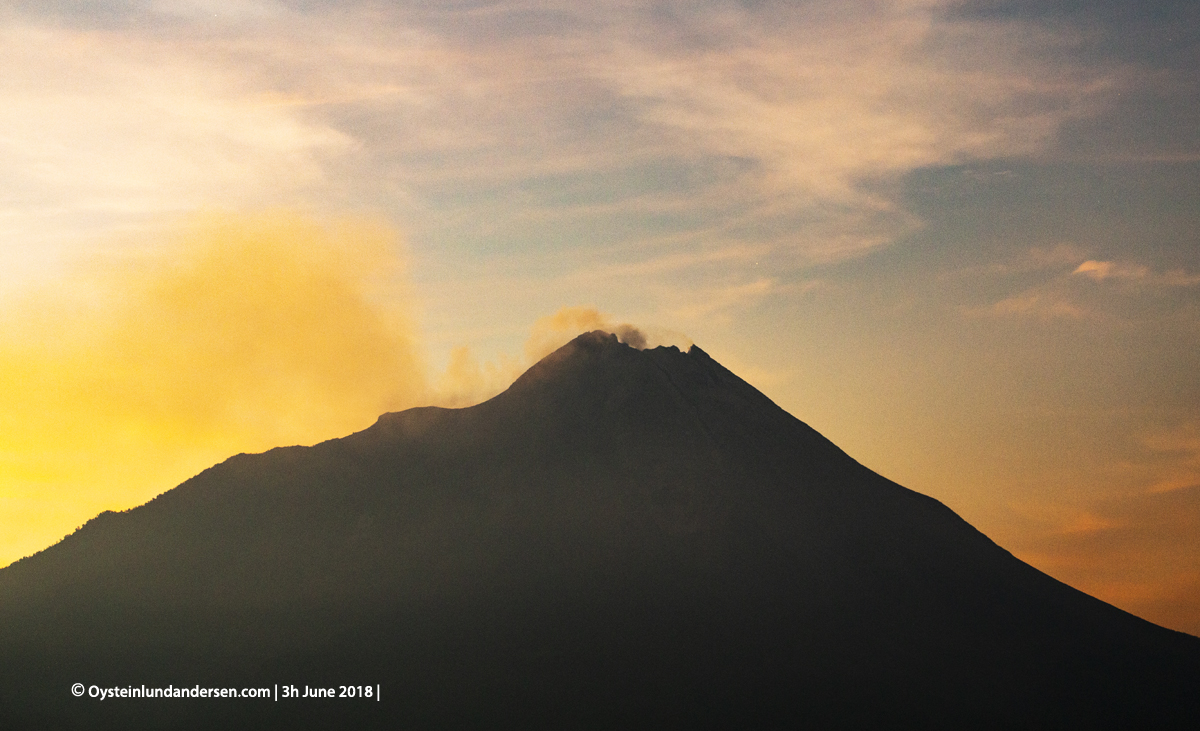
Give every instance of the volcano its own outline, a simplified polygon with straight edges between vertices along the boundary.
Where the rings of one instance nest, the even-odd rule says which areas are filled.
[[[875,474],[696,348],[636,350],[606,332],[584,334],[532,367],[502,395],[465,409],[418,408],[382,416],[372,427],[342,439],[233,457],[132,511],[103,513],[57,544],[0,571],[0,728],[1192,728],[1200,714],[1200,639],[1151,624],[1071,588],[1016,559],[941,504]],[[140,689],[271,689],[267,698],[149,698],[99,694]]]

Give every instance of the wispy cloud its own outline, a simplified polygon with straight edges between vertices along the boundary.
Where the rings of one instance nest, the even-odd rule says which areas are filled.
[[[302,202],[309,191],[327,185],[325,156],[345,153],[354,146],[351,138],[328,124],[301,117],[271,104],[227,67],[214,67],[163,44],[121,34],[8,24],[0,26],[0,204],[0,224],[7,235],[0,251],[0,266],[12,277],[31,274],[63,256],[49,253],[92,243],[120,229],[203,207],[254,207]]]
[[[808,4],[773,13],[701,12],[682,20],[682,29],[672,32],[653,24],[609,29],[610,47],[591,61],[596,74],[633,103],[636,115],[682,147],[758,161],[758,173],[750,181],[759,213],[843,208],[842,233],[856,229],[865,240],[896,233],[900,221],[893,202],[867,184],[920,167],[1038,152],[1064,121],[1092,112],[1120,81],[1118,75],[1053,61],[1047,51],[1062,42],[1019,24],[977,24],[948,21],[936,3],[872,3]],[[694,39],[723,38],[712,45]]]
[[[945,280],[1007,277],[1045,272],[1057,275],[1075,266],[1086,257],[1086,250],[1074,243],[1062,242],[1046,247],[1032,247],[1006,259],[955,267],[939,272],[938,279]]]
[[[1027,292],[1005,298],[986,307],[967,308],[967,315],[978,316],[982,315],[1004,317],[1013,316],[1036,319],[1042,321],[1067,320],[1081,320],[1088,316],[1087,310],[1055,293],[1037,292]]]
[[[1200,277],[1180,269],[1160,272],[1138,263],[1084,258],[1082,247],[1070,244],[1062,244],[1048,249],[1032,249],[1013,259],[952,271],[951,275],[957,277],[1007,278],[1020,284],[1022,290],[989,304],[968,306],[962,311],[971,316],[1023,317],[1044,321],[1084,319],[1114,323],[1127,320],[1139,300],[1154,300],[1156,295],[1185,290],[1200,283]],[[1039,275],[1042,280],[1030,288],[1024,278]],[[1160,298],[1157,307],[1175,307],[1168,298]],[[1104,291],[1118,293],[1120,297],[1103,296]],[[1111,284],[1120,285],[1116,290],[1104,288]],[[1189,317],[1183,307],[1183,318]]]
[[[1158,273],[1143,265],[1122,262],[1087,260],[1078,266],[1072,273],[1097,281],[1112,280],[1141,283],[1149,286],[1188,287],[1200,284],[1200,274],[1190,274],[1181,269]]]
[[[1148,273],[1148,268],[1139,266],[1119,266],[1107,261],[1088,260],[1079,265],[1071,274],[1086,276],[1096,280],[1101,280],[1113,277],[1121,278],[1144,279]]]
[[[582,235],[629,241],[652,236],[667,216],[673,229],[780,248],[799,262],[835,262],[879,248],[918,223],[888,190],[887,181],[920,167],[1039,153],[1065,122],[1092,114],[1129,80],[1124,67],[1074,63],[1060,50],[1075,41],[1014,20],[971,20],[947,13],[944,3],[866,2],[749,6],[699,4],[686,9],[604,2],[594,5],[506,3],[410,8],[372,4],[296,6],[266,1],[229,4],[177,0],[62,15],[30,10],[0,30],[0,120],[7,135],[0,148],[13,212],[60,206],[54,220],[79,227],[98,211],[114,220],[189,206],[348,202],[388,210],[419,236],[436,227],[460,239],[552,240],[565,218],[577,217]],[[637,227],[617,224],[627,216],[639,217]]]
[[[673,273],[710,267],[727,268],[731,266],[751,266],[770,253],[770,247],[759,245],[734,245],[710,251],[686,252],[675,252],[628,262],[621,262],[596,266],[588,266],[574,275],[582,279],[613,279],[650,276],[665,273]]]

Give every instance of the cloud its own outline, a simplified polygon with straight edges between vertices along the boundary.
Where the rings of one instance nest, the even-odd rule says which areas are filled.
[[[2,70],[0,119],[6,132],[0,146],[8,176],[20,175],[20,201],[28,205],[68,205],[101,212],[157,214],[269,196],[319,182],[324,173],[319,155],[325,150],[347,149],[352,140],[328,125],[302,119],[274,103],[233,69],[198,63],[182,48],[129,36],[9,25],[0,27],[0,66]]]
[[[1061,269],[1072,264],[1082,258],[1082,248],[1074,243],[1066,242],[1061,242],[1049,248],[1035,247],[1028,250],[1022,258],[1021,262],[1010,269],[1016,271],[1023,271],[1043,269]]]
[[[1123,527],[1122,525],[1113,520],[1097,516],[1089,512],[1084,512],[1079,514],[1070,522],[1061,527],[1058,532],[1062,535],[1088,535]]]
[[[1118,265],[1110,261],[1104,261],[1088,260],[1079,265],[1071,274],[1082,275],[1098,281],[1113,277],[1127,279],[1145,279],[1150,271],[1146,267],[1129,265]]]
[[[1069,242],[1059,242],[1047,247],[1032,247],[1000,260],[996,260],[967,265],[957,265],[938,272],[937,276],[940,281],[968,280],[1010,278],[1027,275],[1050,274],[1058,275],[1074,266],[1086,256],[1086,251],[1076,244]]]
[[[523,348],[523,359],[501,354],[496,362],[480,362],[467,345],[453,349],[446,372],[439,381],[436,400],[440,405],[457,407],[474,404],[499,393],[529,367],[582,333],[599,330],[615,334],[621,342],[638,349],[670,345],[687,349],[693,342],[682,333],[660,328],[644,328],[614,321],[612,317],[592,307],[567,306],[548,316],[538,318],[532,326]]]
[[[804,263],[839,261],[879,248],[920,224],[900,203],[889,183],[917,168],[1043,152],[1065,123],[1093,114],[1132,80],[1126,67],[1070,60],[1077,37],[1016,20],[976,19],[953,13],[954,3],[871,2],[733,5],[707,2],[673,9],[624,3],[416,6],[176,0],[141,9],[40,14],[32,5],[0,31],[0,120],[10,144],[0,143],[0,168],[23,199],[10,208],[25,236],[63,229],[127,225],[136,217],[201,205],[233,207],[282,203],[315,206],[354,204],[386,208],[418,234],[476,242],[508,236],[529,247],[558,241],[565,221],[579,231],[580,245],[639,241],[667,230],[702,234],[714,243],[775,247]]]
[[[1114,72],[1070,64],[1051,50],[1067,41],[1018,22],[982,23],[946,16],[940,3],[852,3],[776,6],[760,12],[710,11],[673,18],[679,27],[670,30],[652,22],[610,28],[608,48],[591,60],[594,72],[631,103],[643,122],[661,130],[664,137],[690,149],[757,161],[756,173],[741,180],[743,188],[754,191],[756,215],[815,209],[835,220],[836,230],[860,238],[860,247],[841,247],[836,259],[885,243],[908,223],[902,211],[870,183],[922,167],[1038,153],[1064,122],[1093,113],[1123,80]]]
[[[210,213],[164,228],[152,249],[117,249],[109,256],[94,258],[56,289],[7,301],[0,329],[0,468],[1,511],[22,510],[22,515],[0,512],[0,524],[23,528],[5,531],[0,553],[2,564],[45,546],[97,511],[134,506],[233,453],[337,437],[369,425],[381,412],[422,404],[428,393],[423,356],[404,291],[403,268],[394,231],[365,219],[321,222],[281,210],[252,216]]]
[[[1182,270],[1174,270],[1163,273],[1157,273],[1142,265],[1109,261],[1086,260],[1071,273],[1097,281],[1112,279],[1145,284],[1149,286],[1168,287],[1187,287],[1200,284],[1200,275],[1189,274]]]
[[[1081,247],[1070,244],[1061,244],[1049,249],[1032,249],[1013,260],[956,270],[950,276],[993,276],[1012,277],[1028,288],[987,305],[966,307],[962,310],[969,316],[1014,317],[1038,320],[1043,322],[1085,320],[1112,324],[1129,321],[1134,312],[1145,323],[1147,311],[1171,312],[1164,320],[1176,319],[1183,322],[1195,319],[1188,309],[1185,289],[1200,283],[1200,275],[1192,275],[1182,270],[1157,272],[1144,265],[1128,262],[1088,259],[1076,264],[1083,256]],[[1028,277],[1043,274],[1043,281],[1032,287],[1027,287]],[[1118,284],[1118,288],[1099,287],[1092,283]],[[1179,296],[1169,297],[1173,291]]]
[[[1016,317],[1029,318],[1046,322],[1060,320],[1074,321],[1081,320],[1088,316],[1089,312],[1082,307],[1052,292],[1027,292],[1008,297],[984,308],[967,308],[966,313],[973,316]]]
[[[732,267],[757,266],[760,259],[766,258],[770,253],[770,248],[765,246],[731,245],[709,251],[683,251],[606,264],[585,266],[573,276],[576,280],[585,281],[624,279],[668,274],[677,275],[681,272],[692,272],[697,270],[726,271]],[[626,254],[625,259],[634,259]]]

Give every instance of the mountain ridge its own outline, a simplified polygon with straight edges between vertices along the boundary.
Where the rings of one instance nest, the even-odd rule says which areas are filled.
[[[132,511],[102,514],[52,548],[0,571],[0,650],[21,659],[41,685],[0,669],[0,717],[79,726],[125,728],[146,706],[81,704],[65,695],[69,679],[104,678],[116,683],[197,676],[223,682],[380,683],[389,698],[377,708],[285,707],[202,706],[183,713],[152,705],[165,727],[251,721],[262,728],[316,727],[350,718],[360,726],[523,727],[730,726],[1118,728],[1145,721],[1180,729],[1199,709],[1200,639],[1158,627],[1077,591],[1019,561],[940,503],[875,474],[697,348],[636,350],[603,332],[582,335],[529,369],[501,395],[461,410],[426,407],[382,415],[371,427],[341,439],[229,458]]]

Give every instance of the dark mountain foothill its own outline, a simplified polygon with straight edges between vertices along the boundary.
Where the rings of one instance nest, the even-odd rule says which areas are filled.
[[[0,571],[0,728],[596,728],[930,728],[1194,728],[1200,713],[1200,639],[1153,625],[1069,587],[1014,558],[937,501],[905,489],[862,466],[698,349],[634,350],[604,332],[582,335],[530,369],[500,396],[466,409],[421,408],[384,415],[369,430],[321,444],[232,457],[133,511],[101,514],[57,545]],[[380,688],[371,698],[170,699],[74,697],[73,683],[87,687]]]

